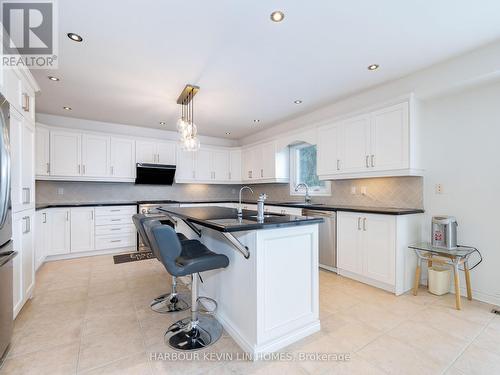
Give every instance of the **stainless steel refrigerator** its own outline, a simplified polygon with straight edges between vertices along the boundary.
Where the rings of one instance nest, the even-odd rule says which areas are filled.
[[[12,236],[12,221],[10,191],[10,156],[9,133],[9,105],[4,98],[0,95],[0,184],[0,364],[5,354],[9,345],[12,334],[13,324],[13,259],[17,254],[13,251]]]

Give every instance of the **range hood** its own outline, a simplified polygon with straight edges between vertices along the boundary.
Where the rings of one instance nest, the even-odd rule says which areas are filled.
[[[148,163],[136,163],[136,178],[135,183],[138,184],[165,185],[172,185],[174,181],[176,166],[174,165],[146,164]]]

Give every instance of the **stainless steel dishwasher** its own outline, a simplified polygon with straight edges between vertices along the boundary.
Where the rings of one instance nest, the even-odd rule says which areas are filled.
[[[302,216],[320,217],[324,219],[323,223],[319,224],[319,266],[322,268],[330,271],[337,272],[336,245],[336,212],[332,211],[323,211],[319,210],[303,209]]]

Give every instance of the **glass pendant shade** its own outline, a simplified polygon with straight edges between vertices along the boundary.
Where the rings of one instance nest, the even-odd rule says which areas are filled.
[[[179,132],[183,132],[187,125],[187,122],[183,119],[185,118],[179,118],[176,123],[177,129]]]

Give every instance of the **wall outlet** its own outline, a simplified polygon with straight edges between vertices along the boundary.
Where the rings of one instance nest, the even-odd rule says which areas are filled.
[[[64,188],[60,187],[58,188],[57,189],[57,195],[64,195]]]
[[[362,186],[360,189],[361,194],[365,196],[367,195],[367,188],[366,186]]]
[[[356,195],[357,193],[357,191],[356,186],[351,186],[351,193],[352,195]]]
[[[438,194],[443,194],[443,185],[441,184],[436,184],[435,187],[435,193]]]

